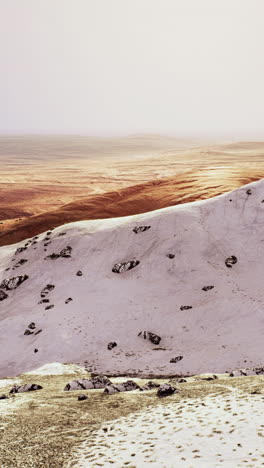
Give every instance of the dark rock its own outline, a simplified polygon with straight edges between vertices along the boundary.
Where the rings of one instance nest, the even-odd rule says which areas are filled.
[[[17,393],[21,393],[26,392],[39,390],[43,388],[43,387],[37,384],[26,384],[24,385],[16,385],[11,389],[10,394]]]
[[[30,335],[34,333],[34,332],[28,329],[26,329],[24,333],[24,335]]]
[[[52,304],[47,306],[46,305],[45,310],[49,310],[55,307],[54,306],[53,304]]]
[[[21,266],[27,262],[29,261],[26,259],[22,259],[18,261],[13,267],[14,268],[12,269],[17,268]]]
[[[133,391],[134,390],[140,389],[139,385],[134,382],[135,381],[130,380],[126,381],[127,382],[116,384],[111,384],[106,387],[104,391],[104,393],[109,394],[111,394],[119,392]]]
[[[225,265],[229,268],[232,268],[232,264],[233,265],[237,263],[237,257],[232,255],[233,256],[228,257],[225,261]]]
[[[42,300],[38,302],[38,304],[47,303],[51,302],[50,301],[49,299],[42,299]]]
[[[141,331],[138,335],[138,336],[142,336],[145,339],[147,339],[152,343],[156,345],[160,345],[159,344],[161,340],[161,337],[151,332],[147,331]]]
[[[111,385],[112,383],[107,377],[103,376],[97,376],[90,379],[80,379],[72,381],[71,381],[65,386],[64,391],[68,391],[90,389],[99,389],[104,388],[108,385]]]
[[[79,394],[81,395],[78,395],[78,401],[81,401],[89,399],[88,398],[88,396],[83,394]]]
[[[181,311],[186,310],[192,309],[192,306],[181,306],[180,309]]]
[[[180,392],[174,387],[169,384],[165,383],[166,384],[161,385],[158,390],[157,392],[157,396],[161,398],[164,397],[171,395],[175,393],[176,393]]]
[[[49,259],[54,260],[60,258],[69,258],[71,257],[72,247],[68,246],[66,247],[59,252],[61,253],[53,253],[50,255],[44,258],[45,260]]]
[[[3,280],[1,284],[0,283],[0,288],[7,290],[13,290],[15,289],[28,279],[28,275],[18,275],[20,276],[10,278]]]
[[[27,250],[27,247],[26,246],[24,247],[17,248],[16,253],[15,251],[15,255],[16,255],[23,252],[23,251]]]
[[[252,194],[252,190],[250,189],[249,189],[246,191],[247,195],[251,195]]]
[[[212,289],[215,287],[213,286],[204,286],[202,289],[203,291],[207,291]]]
[[[73,300],[71,297],[69,298],[65,301],[65,304],[67,304]]]
[[[167,257],[170,259],[176,258],[175,257],[175,255],[170,253],[166,255],[168,256]]]
[[[0,301],[2,301],[7,298],[8,298],[8,295],[2,290],[0,290]]]
[[[176,363],[182,360],[183,358],[183,356],[176,356],[178,357],[171,358],[170,363]]]
[[[82,276],[83,275],[82,271],[79,270],[76,274],[78,276]]]
[[[124,262],[115,264],[113,268],[112,267],[112,272],[117,273],[122,273],[126,271],[130,270],[134,268],[141,263],[137,260],[132,260],[130,261]]]
[[[34,322],[31,322],[28,326],[28,328],[32,330],[36,328],[36,326]]]
[[[111,350],[118,345],[117,344],[116,342],[110,342],[109,344],[108,342],[107,349],[109,350]]]
[[[144,386],[139,389],[142,391],[146,391],[154,389],[160,387],[160,384],[155,383],[157,382],[150,381],[148,382],[147,382]]]
[[[257,368],[253,368],[239,369],[232,372],[231,372],[229,376],[232,377],[250,376],[257,375],[264,375],[264,367],[255,367]]]
[[[0,400],[8,399],[8,396],[4,394],[0,395]]]
[[[36,331],[35,334],[36,335],[37,335],[42,332],[42,329],[40,329]]]
[[[133,230],[133,232],[137,234],[138,233],[146,231],[150,229],[152,227],[150,226],[136,226]]]
[[[36,347],[34,350],[34,353],[37,353],[38,351],[38,349]]]
[[[66,235],[66,232],[61,232],[63,233],[59,233],[58,236],[62,236]]]
[[[52,231],[49,231],[46,233],[49,237],[52,233]]]
[[[71,257],[72,247],[69,246],[65,247],[65,248],[61,250],[60,255],[62,257],[67,258]]]
[[[42,289],[40,296],[41,295],[42,298],[45,298],[48,294],[50,291],[54,290],[55,286],[56,285],[48,284]]]

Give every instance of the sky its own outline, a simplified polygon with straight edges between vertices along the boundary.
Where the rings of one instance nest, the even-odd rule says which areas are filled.
[[[180,136],[225,136],[245,138],[264,138],[264,28],[264,0],[0,0],[0,134],[56,133],[61,134],[113,135],[140,133],[156,133]]]

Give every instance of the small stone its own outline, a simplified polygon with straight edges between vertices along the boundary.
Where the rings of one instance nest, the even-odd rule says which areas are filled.
[[[170,253],[166,255],[168,256],[167,257],[170,259],[176,258],[175,257],[175,255]]]
[[[147,331],[141,331],[138,335],[138,336],[142,336],[145,339],[147,339],[152,343],[156,345],[160,345],[159,344],[161,340],[161,337],[151,332]]]
[[[36,347],[34,350],[34,353],[37,353],[38,351],[38,349]]]
[[[82,276],[83,275],[82,271],[79,270],[76,274],[78,276]]]
[[[158,390],[157,392],[157,396],[161,398],[164,397],[171,395],[175,393],[178,393],[178,390],[174,387],[169,384],[168,384],[164,383],[166,384],[161,385]]]
[[[67,304],[73,300],[70,296],[66,301],[65,299],[65,304]]]
[[[113,265],[115,266],[112,268],[112,272],[117,273],[122,273],[126,271],[128,271],[134,268],[141,263],[137,260],[132,260],[130,261],[124,262]]]
[[[8,294],[4,293],[6,292],[2,290],[0,290],[0,301],[2,301],[7,298],[8,298]]]
[[[78,395],[78,401],[81,401],[89,399],[88,398],[88,396],[83,394],[79,394],[81,395]]]
[[[46,305],[45,310],[49,310],[53,308],[55,306],[52,304],[47,306]]]
[[[183,358],[183,356],[176,356],[178,357],[171,358],[170,363],[176,363],[182,360]]]
[[[36,326],[34,322],[31,322],[28,326],[28,328],[32,330],[36,328]]]
[[[141,232],[144,232],[150,229],[152,227],[150,226],[136,226],[133,230],[134,233],[137,234]]]
[[[24,333],[24,335],[30,335],[34,333],[35,332],[28,330],[30,329],[26,329]]]
[[[202,289],[203,291],[207,291],[212,289],[215,287],[213,286],[204,286]]]
[[[233,255],[229,257],[225,260],[225,264],[228,268],[232,268],[232,265],[236,264],[237,262],[238,261],[236,256]]]
[[[111,350],[118,345],[117,344],[116,342],[110,342],[109,344],[108,342],[107,349],[109,350]]]
[[[192,306],[181,306],[180,309],[181,311],[186,310],[192,309]]]

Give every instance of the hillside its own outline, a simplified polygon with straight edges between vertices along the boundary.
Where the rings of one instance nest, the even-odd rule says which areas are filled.
[[[1,353],[0,376],[14,376],[49,362],[66,362],[81,363],[94,372],[155,375],[196,374],[206,372],[220,372],[263,364],[263,334],[264,330],[263,303],[263,273],[264,179],[224,195],[208,200],[171,207],[135,216],[104,220],[76,222],[59,227],[26,242],[0,248],[1,320],[0,333]],[[117,345],[108,349],[109,342]]]

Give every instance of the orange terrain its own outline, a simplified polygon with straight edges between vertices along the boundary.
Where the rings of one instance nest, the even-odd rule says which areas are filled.
[[[17,155],[15,147],[11,155],[9,146],[2,165],[2,173],[7,174],[0,182],[0,246],[18,242],[65,223],[75,221],[132,215],[170,206],[213,197],[264,177],[264,142],[247,142],[218,145],[196,146],[196,142],[161,140],[156,137],[131,137],[132,141],[111,141],[93,140],[93,147],[91,156],[86,139],[81,152],[79,147],[74,161],[69,153],[69,145],[64,145],[63,154],[58,154],[58,147],[52,141],[52,148],[56,148],[56,155],[47,152],[47,158],[42,154],[34,157],[34,147],[29,156]]]

